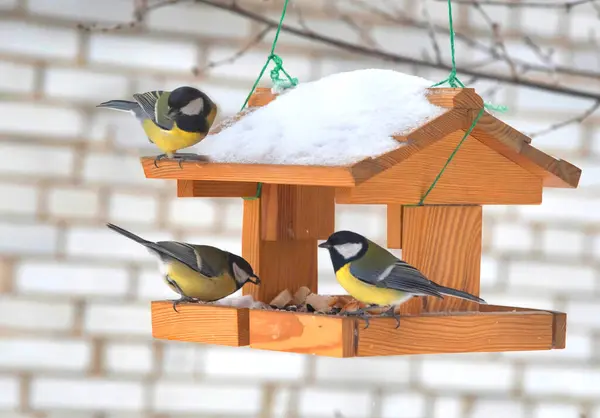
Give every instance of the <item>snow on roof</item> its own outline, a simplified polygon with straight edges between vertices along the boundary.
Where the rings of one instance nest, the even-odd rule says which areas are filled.
[[[425,97],[426,89],[434,83],[422,78],[390,70],[376,69],[366,69],[334,74],[313,82],[304,83],[278,97],[267,105],[256,110],[222,131],[207,137],[197,146],[197,152],[208,156],[214,162],[303,165],[348,165],[369,157],[375,157],[403,146],[391,136],[406,133],[422,125],[428,120],[441,114],[444,109],[430,103]]]

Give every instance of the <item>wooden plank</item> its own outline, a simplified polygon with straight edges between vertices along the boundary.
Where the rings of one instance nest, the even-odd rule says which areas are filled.
[[[476,312],[456,313],[451,315],[435,314],[401,317],[399,329],[395,329],[395,321],[391,318],[373,318],[368,329],[358,325],[357,356],[371,356],[450,353],[519,351],[548,350],[553,348],[553,314],[546,312],[528,311],[526,312],[496,312],[484,313]]]
[[[403,213],[402,256],[405,261],[419,269],[429,279],[441,285],[470,293],[479,297],[480,285],[480,269],[482,246],[482,206],[420,206],[418,207],[405,207]],[[429,312],[450,311],[479,311],[479,304],[445,295],[443,299],[428,297],[423,299],[423,311]]]
[[[387,205],[387,248],[392,249],[402,249],[402,213],[403,209],[402,205]]]
[[[255,196],[258,187],[258,183],[252,182],[231,182],[209,181],[187,180],[177,180],[177,197],[248,197]]]
[[[581,174],[581,169],[564,160],[555,158],[530,145],[531,139],[493,116],[486,113],[481,117],[471,135],[494,150],[527,170],[543,179],[543,185],[546,187],[577,188]],[[477,116],[477,112],[472,110],[465,110],[465,116],[469,123]]]
[[[272,101],[276,99],[276,95],[271,92],[273,91],[269,88],[257,87],[249,99],[248,106],[253,107],[261,107],[266,105]]]
[[[511,306],[491,305],[479,305],[480,312],[522,312],[527,311],[546,312],[553,315],[553,349],[564,349],[566,346],[566,328],[567,316],[564,312],[515,307]]]
[[[262,202],[261,207],[262,214],[261,239],[268,241],[280,241],[310,239],[326,240],[335,230],[335,215],[334,188],[311,186],[273,185],[268,184],[263,186],[261,197]]]
[[[154,157],[143,157],[141,160],[146,178],[188,180],[214,180],[226,182],[258,182],[278,184],[288,184],[326,186],[352,187],[356,184],[350,168],[339,166],[334,167],[320,166],[280,165],[256,164],[203,163],[188,161],[182,163],[183,168],[180,168],[177,161],[169,160],[163,160],[158,163],[159,167],[154,167]]]
[[[429,102],[440,107],[450,108],[471,109],[475,109],[480,110],[484,105],[482,98],[477,94],[473,88],[447,88],[436,87],[432,88],[429,88],[426,96]]]
[[[262,213],[261,206],[263,198],[244,202],[244,218],[242,236],[242,256],[250,263],[261,280],[261,286],[256,286],[248,284],[243,287],[243,294],[252,294],[255,300],[259,300],[268,303],[283,290],[287,289],[293,293],[302,286],[308,287],[313,293],[317,293],[317,283],[318,279],[317,270],[317,239],[311,239],[288,241],[266,241],[261,238],[261,224],[265,220],[260,218]]]
[[[469,136],[465,141],[427,198],[426,203],[431,204],[541,204],[543,188],[541,178],[506,158],[474,138]],[[464,136],[464,132],[459,130],[428,146],[416,154],[414,153],[400,163],[352,188],[339,188],[336,192],[336,203],[345,204],[417,204],[435,179],[453,151]],[[406,145],[395,152],[400,153],[408,149],[412,145]]]
[[[171,301],[153,301],[151,305],[152,325],[152,334],[154,338],[172,340],[232,346],[245,346],[249,344],[249,310],[229,307],[183,303],[177,306],[179,313],[174,312]]]
[[[333,357],[352,357],[354,353],[354,319],[310,314],[286,312],[278,312],[259,310],[250,310],[250,346],[254,348],[278,351],[291,352]]]

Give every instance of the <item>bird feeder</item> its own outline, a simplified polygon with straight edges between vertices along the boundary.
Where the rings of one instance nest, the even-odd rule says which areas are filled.
[[[369,158],[349,166],[313,166],[184,162],[182,169],[176,161],[162,161],[157,169],[153,157],[141,158],[146,178],[177,180],[177,197],[246,197],[255,195],[259,183],[263,183],[260,198],[244,201],[242,244],[242,256],[251,263],[263,283],[259,286],[247,284],[242,292],[267,303],[285,289],[294,291],[304,286],[318,293],[317,244],[334,232],[335,204],[379,204],[387,206],[387,248],[402,249],[402,258],[439,284],[479,295],[482,242],[482,205],[541,204],[543,187],[576,188],[582,171],[568,162],[553,157],[533,147],[530,138],[486,112],[482,116],[427,198],[426,205],[417,205],[485,104],[473,89],[432,88],[427,91],[428,102],[444,108],[444,112],[411,132],[394,138],[405,145],[376,158]],[[400,327],[396,329],[395,319],[372,317],[368,329],[360,318],[197,304],[181,304],[177,314],[169,301],[152,301],[152,330],[155,338],[339,357],[440,353],[518,351],[560,349],[565,347],[566,313],[509,306],[483,305],[450,297],[443,298],[417,297],[400,307]],[[257,108],[277,98],[268,89],[258,89],[251,98],[247,109],[214,129],[213,133],[229,126]]]

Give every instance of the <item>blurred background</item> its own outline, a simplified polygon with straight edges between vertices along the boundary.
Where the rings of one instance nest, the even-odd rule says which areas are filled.
[[[566,311],[568,315],[567,349],[558,351],[355,359],[334,359],[152,340],[149,301],[175,296],[163,285],[153,259],[142,249],[106,229],[103,223],[112,221],[150,239],[176,239],[216,245],[240,254],[242,199],[175,199],[175,183],[145,179],[138,157],[156,154],[131,116],[93,107],[98,103],[140,92],[189,84],[205,90],[220,104],[223,118],[238,111],[266,59],[283,1],[254,1],[0,0],[0,225],[0,418],[165,418],[169,417],[352,418],[600,418],[600,193],[600,112],[596,112],[600,95],[599,8],[595,1],[525,3],[454,0],[458,66],[477,74],[458,76],[487,100],[510,108],[500,118],[534,137],[533,145],[583,168],[579,190],[546,190],[542,206],[485,206],[482,296],[493,303]],[[292,0],[286,22],[301,34],[282,33],[277,49],[287,71],[304,82],[337,72],[368,67],[389,68],[439,81],[447,77],[449,57],[446,1]],[[337,206],[337,227],[354,229],[385,245],[385,207]],[[340,293],[327,258],[320,259],[320,293]],[[331,45],[331,39],[366,48],[369,55]],[[397,62],[382,61],[382,51]],[[240,10],[254,13],[249,19]]]

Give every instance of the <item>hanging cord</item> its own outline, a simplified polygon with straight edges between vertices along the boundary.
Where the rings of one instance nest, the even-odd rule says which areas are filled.
[[[289,0],[284,0],[284,3],[282,12],[269,55],[265,63],[253,85],[240,111],[244,109],[255,90],[266,70],[270,62],[274,62],[274,67],[270,72],[270,77],[274,86],[277,91],[281,91],[287,88],[293,87],[298,84],[298,78],[292,78],[289,74],[283,67],[283,60],[274,52],[276,47],[286,12]],[[255,196],[249,197],[243,197],[244,200],[254,200],[260,198],[262,187],[262,183],[258,182],[257,189]],[[282,79],[280,75],[282,72],[288,80]]]
[[[423,206],[426,198],[434,188],[444,172],[463,144],[474,129],[479,120],[483,116],[485,109],[501,112],[507,112],[507,107],[505,106],[493,105],[489,103],[484,103],[484,107],[480,111],[473,121],[471,125],[466,131],[464,136],[450,155],[448,159],[428,189],[419,201],[418,206]],[[452,67],[449,76],[445,79],[431,86],[436,87],[447,83],[453,88],[465,88],[465,86],[458,78],[457,73],[455,55],[455,36],[453,26],[452,1],[448,0],[448,16],[450,36],[451,59]]]

